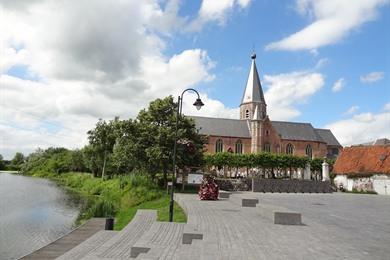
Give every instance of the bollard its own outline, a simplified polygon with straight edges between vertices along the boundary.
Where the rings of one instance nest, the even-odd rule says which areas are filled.
[[[105,228],[105,230],[113,230],[114,224],[114,218],[112,217],[106,217]]]

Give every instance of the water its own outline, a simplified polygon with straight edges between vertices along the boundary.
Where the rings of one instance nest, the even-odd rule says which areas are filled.
[[[14,175],[8,173],[0,172],[0,259],[17,259],[53,241],[67,233],[72,229],[79,212],[79,204],[72,196],[54,183],[48,180],[36,178]]]

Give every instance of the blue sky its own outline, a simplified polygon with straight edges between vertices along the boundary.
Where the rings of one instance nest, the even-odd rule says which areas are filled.
[[[160,1],[154,0],[140,1],[130,0],[108,5],[105,1],[80,1],[76,3],[57,2],[52,0],[16,1],[2,0],[0,4],[3,20],[0,26],[2,47],[0,90],[1,115],[0,120],[0,154],[10,159],[17,150],[27,154],[38,147],[61,146],[76,148],[86,143],[86,131],[92,128],[99,118],[110,119],[117,115],[123,118],[133,117],[154,98],[170,95],[177,96],[186,86],[199,89],[206,105],[199,113],[190,106],[193,96],[189,95],[184,106],[184,113],[206,116],[238,118],[237,111],[249,70],[251,52],[256,51],[256,60],[264,90],[271,120],[310,122],[316,127],[330,128],[344,146],[390,136],[390,77],[389,38],[390,6],[388,0],[307,0],[285,1],[257,0],[207,0],[201,1],[181,0]]]

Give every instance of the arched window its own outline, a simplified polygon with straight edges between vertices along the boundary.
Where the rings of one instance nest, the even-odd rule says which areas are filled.
[[[286,154],[291,154],[291,156],[294,152],[294,148],[293,145],[289,143],[288,145],[287,143],[286,150]]]
[[[216,153],[224,151],[223,150],[223,143],[222,139],[219,139],[216,141],[215,150]]]
[[[243,145],[241,140],[237,140],[236,144],[235,145],[235,153],[240,154],[242,154],[243,150]]]
[[[310,144],[306,146],[306,154],[308,158],[312,159],[312,148]]]
[[[265,143],[264,146],[264,152],[271,152],[271,145],[269,143]]]
[[[250,117],[249,112],[249,110],[246,110],[245,113],[245,118],[249,118]]]

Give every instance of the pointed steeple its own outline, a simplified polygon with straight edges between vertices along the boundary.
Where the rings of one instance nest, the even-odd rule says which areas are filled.
[[[256,57],[255,53],[251,55],[252,62],[246,86],[241,102],[241,104],[254,102],[258,103],[262,103],[266,104],[265,101],[262,88],[259,77],[255,61]]]

